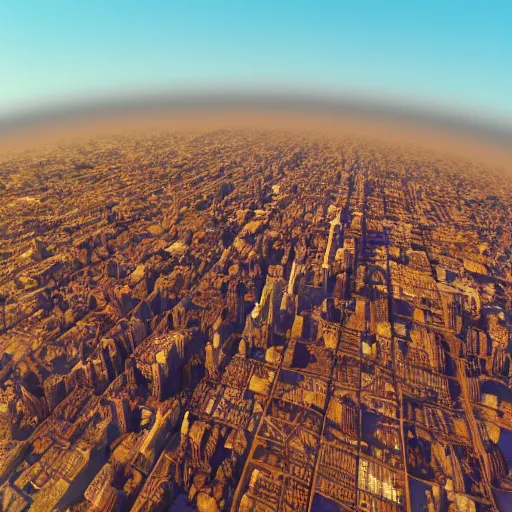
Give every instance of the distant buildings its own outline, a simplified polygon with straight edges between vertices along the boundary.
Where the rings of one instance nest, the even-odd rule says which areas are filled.
[[[510,181],[470,163],[403,149],[371,146],[363,141],[294,138],[292,134],[226,131],[114,137],[37,152],[15,154],[0,163],[4,199],[0,204],[0,298],[0,408],[0,510],[165,511],[177,499],[202,511],[369,511],[490,512],[499,510],[498,494],[512,491],[511,468],[512,411],[510,326],[512,297],[511,234],[512,206]]]

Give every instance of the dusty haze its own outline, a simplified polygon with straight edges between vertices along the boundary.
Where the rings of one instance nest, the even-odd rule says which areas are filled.
[[[160,111],[131,111],[84,114],[57,119],[42,120],[5,130],[0,135],[0,156],[4,156],[14,150],[25,150],[67,142],[76,142],[106,135],[129,133],[193,130],[207,130],[237,128],[250,129],[279,129],[305,134],[319,134],[333,136],[350,136],[388,144],[409,147],[415,150],[421,149],[455,157],[460,157],[500,169],[506,172],[512,172],[512,146],[505,141],[462,129],[458,130],[442,122],[436,123],[399,119],[391,116],[346,113],[308,112],[267,107],[254,109],[229,109],[209,108],[173,109],[165,108]]]

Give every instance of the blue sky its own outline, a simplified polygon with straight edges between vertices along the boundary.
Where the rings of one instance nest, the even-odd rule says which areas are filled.
[[[250,0],[246,1],[64,0],[0,0],[0,115],[54,104],[131,94],[190,90],[265,91],[281,90],[325,92],[362,98],[369,97],[395,103],[432,106],[443,111],[462,112],[512,124],[512,1],[408,0],[286,1]]]

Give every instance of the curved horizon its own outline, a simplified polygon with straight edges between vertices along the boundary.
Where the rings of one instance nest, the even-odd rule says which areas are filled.
[[[512,143],[512,124],[500,123],[495,120],[455,110],[444,110],[430,106],[367,97],[318,91],[255,91],[247,92],[220,90],[209,92],[195,90],[181,91],[170,93],[145,93],[100,97],[42,105],[38,108],[30,108],[13,114],[0,116],[0,133],[7,133],[21,129],[43,126],[47,123],[84,120],[90,117],[106,119],[119,114],[194,112],[201,110],[209,110],[234,112],[249,109],[270,110],[274,112],[317,113],[338,116],[348,115],[366,118],[412,123],[423,127],[449,129],[457,133],[473,135],[490,141],[507,144]]]
[[[509,63],[512,47],[508,21],[512,14],[510,3],[501,0],[489,6],[478,2],[377,2],[295,1],[244,3],[230,1],[217,4],[200,0],[189,2],[164,2],[160,0],[114,2],[93,0],[83,4],[54,0],[44,3],[31,0],[22,0],[4,5],[0,22],[2,61],[0,69],[0,119],[19,119],[92,104],[108,105],[119,100],[129,103],[129,98],[177,95],[294,96],[307,102],[309,96],[347,103],[359,109],[391,110],[394,115],[405,110],[427,117],[458,118],[465,124],[487,125],[494,129],[512,130],[512,68]]]

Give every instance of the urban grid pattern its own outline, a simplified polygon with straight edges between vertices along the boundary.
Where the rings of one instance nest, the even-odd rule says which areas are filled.
[[[498,170],[409,147],[393,147],[361,140],[277,131],[220,130],[109,136],[5,155],[0,165],[0,511],[251,511],[486,512],[512,510],[511,264],[512,184]]]

